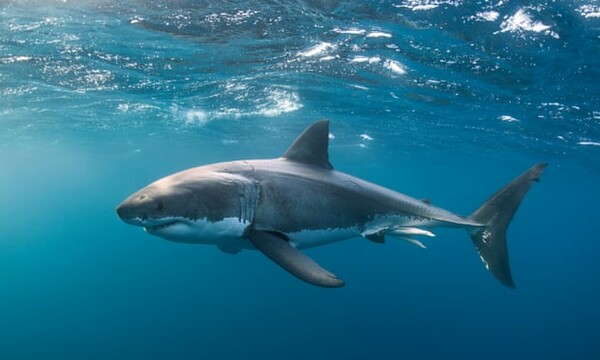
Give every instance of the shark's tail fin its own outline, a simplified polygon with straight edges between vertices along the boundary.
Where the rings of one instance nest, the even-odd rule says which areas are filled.
[[[523,198],[534,181],[538,181],[543,170],[548,164],[541,163],[532,167],[492,195],[482,206],[468,217],[473,220],[486,226],[471,231],[471,238],[486,268],[504,285],[511,288],[515,287],[510,270],[506,240],[506,231]]]

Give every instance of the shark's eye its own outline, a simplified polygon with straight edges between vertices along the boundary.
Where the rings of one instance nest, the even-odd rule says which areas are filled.
[[[162,201],[159,201],[157,204],[157,209],[158,211],[162,211],[164,209],[164,205]]]
[[[148,197],[147,196],[146,194],[142,194],[138,196],[138,200],[144,200]]]

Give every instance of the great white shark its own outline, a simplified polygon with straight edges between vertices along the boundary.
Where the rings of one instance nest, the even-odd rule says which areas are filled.
[[[234,254],[244,249],[258,250],[284,269],[304,281],[321,287],[339,287],[345,285],[342,280],[319,265],[299,250],[360,237],[383,244],[386,237],[400,238],[424,248],[420,239],[434,236],[432,230],[438,227],[463,228],[469,234],[484,265],[501,283],[511,288],[515,287],[509,265],[506,238],[507,227],[532,183],[538,181],[547,164],[541,163],[532,167],[500,189],[469,216],[461,216],[431,204],[335,170],[328,159],[329,122],[324,120],[312,124],[300,135],[280,158],[264,160],[246,160],[218,163],[192,168],[160,179],[129,196],[116,209],[118,216],[127,223],[144,228],[147,233],[175,242],[215,245],[224,252]]]

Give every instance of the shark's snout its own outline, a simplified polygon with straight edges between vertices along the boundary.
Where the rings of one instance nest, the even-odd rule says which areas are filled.
[[[147,194],[143,193],[141,194],[135,194],[131,196],[118,205],[116,209],[116,212],[120,219],[127,223],[134,225],[141,226],[157,209],[161,207],[160,203]]]
[[[135,212],[135,207],[125,201],[120,204],[116,207],[116,212],[120,219],[125,222],[132,225],[141,226],[143,221],[147,216],[140,214],[136,211]]]
[[[117,214],[121,220],[126,221],[130,219],[135,218],[134,214],[133,207],[125,201],[123,202],[117,206],[116,211]]]

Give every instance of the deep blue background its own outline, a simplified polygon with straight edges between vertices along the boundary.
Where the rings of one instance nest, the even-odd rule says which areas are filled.
[[[598,215],[600,167],[599,45],[600,5],[596,2],[464,2],[460,1],[338,2],[314,1],[213,3],[204,1],[110,2],[0,1],[0,359],[58,358],[62,359],[151,358],[361,359],[372,358],[599,359],[600,286]],[[172,244],[120,222],[113,209],[125,196],[157,178],[188,167],[225,160],[279,156],[304,127],[320,117],[332,120],[331,161],[335,168],[468,215],[495,190],[540,160],[550,162],[541,182],[532,188],[509,228],[508,239],[516,290],[506,289],[487,273],[463,230],[441,229],[424,250],[392,239],[383,246],[357,239],[306,252],[346,281],[346,288],[331,290],[312,287],[293,278],[258,253],[223,254],[214,247]],[[498,12],[496,20],[483,21],[481,12]]]

